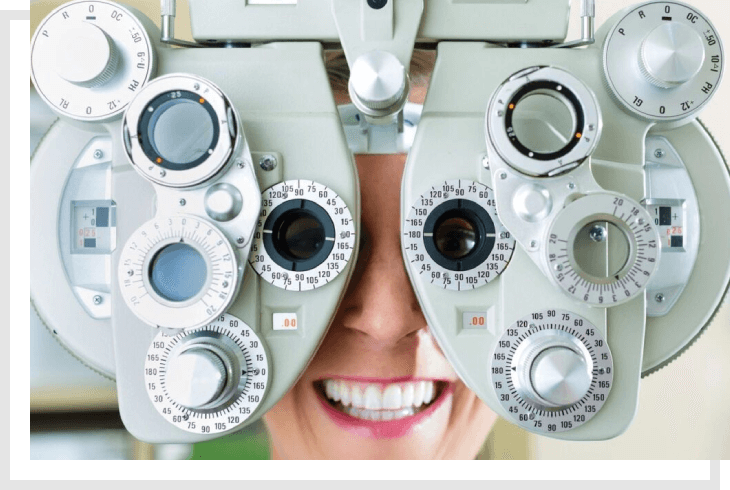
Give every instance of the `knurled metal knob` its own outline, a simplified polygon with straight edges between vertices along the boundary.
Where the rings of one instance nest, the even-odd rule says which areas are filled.
[[[388,52],[376,50],[360,55],[352,65],[349,83],[349,92],[354,105],[364,114],[375,117],[383,117],[398,113],[404,107],[407,100],[409,89],[408,75],[403,65],[396,56]]]
[[[553,347],[543,351],[535,357],[530,370],[530,375],[532,387],[536,394],[542,399],[557,407],[569,406],[580,401],[591,386],[592,378],[583,355],[571,349],[564,347]]]
[[[668,22],[656,28],[643,40],[639,55],[639,62],[642,73],[650,83],[658,87],[666,89],[673,88],[689,81],[700,71],[705,59],[705,52],[703,41],[698,33],[691,28],[678,22]]]
[[[117,71],[119,55],[111,38],[99,27],[88,22],[69,21],[69,25],[58,33],[56,48],[55,69],[58,75],[69,82],[82,87],[90,88],[99,86],[109,81]]]
[[[166,390],[172,399],[183,406],[192,409],[203,408],[215,403],[222,395],[228,379],[226,366],[220,356],[204,346],[193,346],[177,355],[169,361],[165,378]]]

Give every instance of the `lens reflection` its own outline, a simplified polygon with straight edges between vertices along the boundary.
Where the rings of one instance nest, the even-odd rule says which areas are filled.
[[[207,268],[205,260],[196,249],[186,243],[174,243],[163,248],[155,255],[150,264],[149,273],[149,281],[154,291],[160,296],[168,301],[179,302],[187,301],[197,295],[205,285],[207,277]]]
[[[474,249],[478,240],[476,226],[463,216],[452,216],[446,218],[437,225],[434,230],[434,240],[438,251],[446,257],[457,260],[463,258],[471,253]]]

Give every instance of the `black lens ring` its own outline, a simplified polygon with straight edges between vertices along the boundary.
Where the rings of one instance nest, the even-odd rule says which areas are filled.
[[[424,245],[429,255],[439,266],[452,271],[466,271],[474,269],[487,260],[493,249],[496,242],[494,222],[489,214],[483,207],[468,199],[453,199],[445,202],[433,209],[426,220],[423,228],[424,238]],[[436,237],[434,232],[441,223],[454,216],[460,216],[472,223],[477,231],[477,237],[475,247],[461,259],[454,259],[444,256],[439,250],[436,243]]]
[[[585,134],[585,116],[579,100],[572,90],[565,86],[557,82],[548,80],[540,80],[526,83],[518,92],[517,91],[508,103],[505,119],[505,128],[508,137],[514,147],[521,153],[529,158],[542,161],[549,161],[556,160],[566,155],[573,150],[580,140],[575,133]],[[568,143],[559,150],[549,153],[542,153],[531,150],[523,145],[519,140],[514,130],[512,122],[514,110],[521,99],[540,89],[547,89],[563,95],[572,104],[576,118],[576,129]]]
[[[157,165],[165,169],[178,171],[191,169],[196,167],[208,159],[212,150],[214,150],[218,142],[220,130],[217,114],[209,102],[205,100],[198,94],[188,91],[181,90],[177,91],[169,91],[159,95],[147,104],[143,110],[137,130],[138,141],[145,155],[153,162]],[[175,163],[167,161],[164,157],[158,154],[149,138],[149,127],[152,121],[156,119],[156,112],[168,102],[182,99],[192,100],[199,104],[207,111],[211,118],[213,125],[213,136],[210,148],[200,157],[192,162],[184,163]],[[170,97],[173,93],[175,97]],[[149,108],[153,109],[151,112]]]
[[[312,201],[305,199],[294,199],[285,202],[274,208],[266,219],[263,229],[263,243],[268,256],[278,265],[286,270],[300,272],[314,269],[327,260],[334,246],[335,238],[335,228],[331,218],[324,208]],[[301,212],[317,221],[324,229],[325,240],[321,248],[313,255],[307,259],[297,259],[279,250],[276,241],[276,231],[291,212]]]

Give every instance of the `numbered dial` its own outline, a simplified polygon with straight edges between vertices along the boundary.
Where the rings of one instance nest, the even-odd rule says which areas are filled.
[[[40,95],[57,112],[78,120],[98,122],[112,119],[120,115],[131,100],[152,75],[154,67],[154,51],[149,38],[141,22],[128,10],[115,3],[100,1],[78,1],[65,4],[55,10],[42,21],[32,40],[31,57],[31,77]]]
[[[674,121],[692,117],[713,95],[721,79],[724,65],[724,55],[721,42],[714,27],[700,12],[685,4],[676,2],[650,2],[635,7],[620,20],[608,35],[604,47],[604,73],[611,92],[622,105],[638,116],[651,121]]]
[[[249,261],[251,265],[262,278],[273,285],[286,290],[304,291],[324,286],[345,269],[355,247],[355,223],[346,204],[332,189],[309,180],[293,180],[276,184],[263,192],[262,208]]]
[[[489,283],[501,274],[510,261],[514,250],[515,240],[498,219],[493,191],[485,185],[468,180],[449,180],[431,188],[416,201],[403,225],[403,246],[412,274],[424,276],[426,281],[446,289],[459,290],[470,290]]]
[[[200,328],[181,332],[173,336],[169,336],[162,332],[158,333],[148,351],[145,364],[145,380],[149,396],[156,409],[168,422],[188,432],[203,434],[219,433],[230,430],[243,423],[254,413],[264,397],[268,381],[268,360],[263,344],[252,329],[242,321],[229,314],[224,314],[211,323]]]
[[[546,257],[551,279],[569,295],[579,301],[595,306],[614,306],[628,301],[643,291],[657,268],[659,259],[659,235],[651,217],[642,206],[627,197],[609,193],[598,193],[588,195],[571,203],[558,214],[549,229],[547,237]]]
[[[588,320],[565,310],[544,310],[530,315],[509,326],[498,340],[492,359],[492,382],[501,405],[515,423],[533,432],[556,433],[576,428],[590,420],[601,408],[609,395],[613,376],[613,365],[611,353],[603,336]]]
[[[193,328],[206,324],[219,315],[227,308],[235,296],[240,276],[235,255],[229,242],[215,226],[197,217],[185,215],[155,218],[135,231],[126,244],[120,258],[118,273],[122,295],[129,308],[141,319],[150,325],[171,328]]]

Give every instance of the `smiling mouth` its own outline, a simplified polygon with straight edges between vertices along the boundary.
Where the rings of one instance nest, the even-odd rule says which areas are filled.
[[[392,421],[415,415],[427,409],[437,401],[441,395],[445,393],[449,383],[445,381],[429,380],[417,380],[404,382],[384,383],[363,382],[340,379],[325,379],[314,382],[315,388],[328,403],[337,411],[358,419],[373,421]]]

